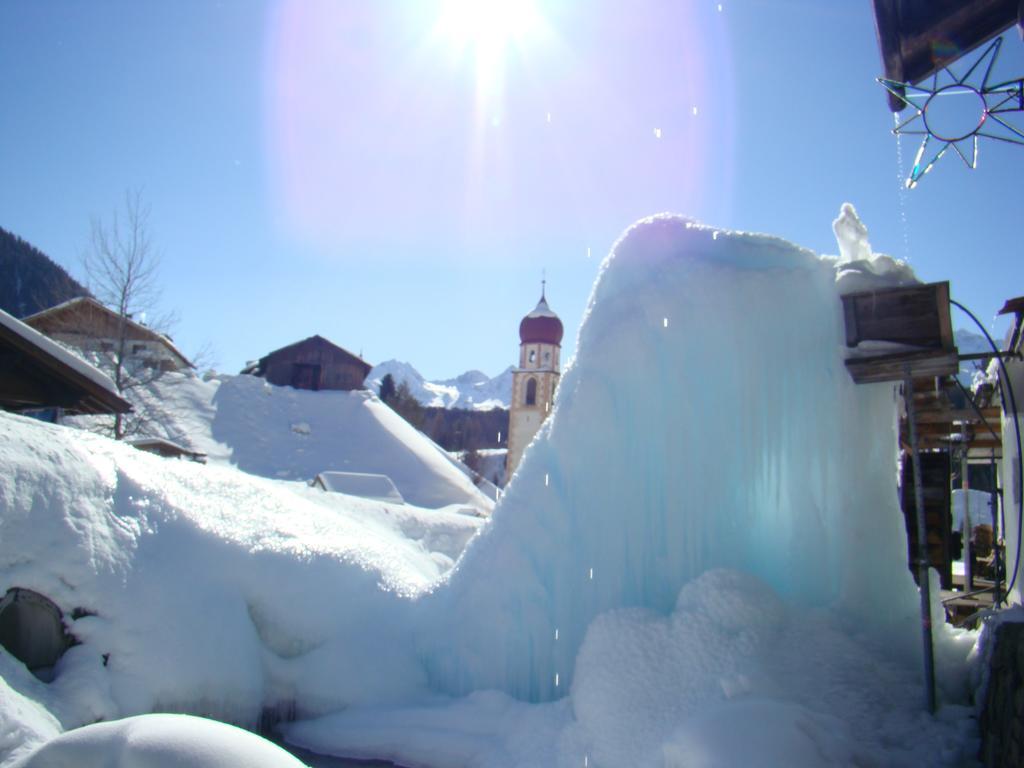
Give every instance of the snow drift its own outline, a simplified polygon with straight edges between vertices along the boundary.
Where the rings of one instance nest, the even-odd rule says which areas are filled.
[[[459,513],[461,506],[426,509],[321,492],[304,484],[266,480],[232,469],[159,458],[100,436],[0,413],[0,570],[0,594],[13,587],[29,588],[52,599],[63,610],[69,629],[80,642],[59,660],[54,683],[45,686],[0,648],[0,751],[53,736],[56,723],[67,729],[100,719],[157,711],[196,713],[252,728],[273,714],[310,716],[357,703],[403,698],[422,688],[423,672],[396,638],[408,630],[413,603],[402,598],[422,591],[448,569],[482,521]]]
[[[494,504],[473,485],[466,469],[452,460],[443,450],[368,391],[309,391],[271,385],[261,378],[245,375],[215,377],[205,381],[190,375],[169,373],[132,392],[141,410],[148,416],[148,431],[188,445],[207,455],[211,464],[236,467],[244,472],[274,479],[310,481],[323,471],[339,471],[388,475],[408,502],[428,509],[462,503],[485,515]]]

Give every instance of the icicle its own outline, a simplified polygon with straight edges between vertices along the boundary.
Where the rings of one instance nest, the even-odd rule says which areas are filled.
[[[664,318],[663,319],[663,327],[666,328],[668,327],[668,318],[666,317]]]
[[[587,249],[587,257],[588,259],[591,258],[591,247],[588,246]]]
[[[559,677],[559,673],[556,672],[554,678],[554,684],[556,688],[559,687],[559,683],[560,679]]]
[[[497,434],[497,441],[499,446],[502,438],[502,432],[499,430]]]
[[[589,570],[589,579],[593,581],[594,575],[594,570],[592,566]]]
[[[557,627],[554,632],[554,639],[556,642],[559,638],[559,630]]]
[[[544,481],[545,483],[545,487],[549,487],[549,474],[545,472],[545,477]]]

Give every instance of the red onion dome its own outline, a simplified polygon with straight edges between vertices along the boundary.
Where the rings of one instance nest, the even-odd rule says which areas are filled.
[[[560,346],[564,331],[562,323],[556,314],[549,308],[543,295],[535,309],[521,320],[519,331],[522,344],[533,343],[545,343]]]

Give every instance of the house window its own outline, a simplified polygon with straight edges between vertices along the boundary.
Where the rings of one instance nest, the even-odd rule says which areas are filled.
[[[132,345],[132,354],[139,354],[145,350],[145,344],[137,343]]]
[[[536,404],[537,386],[537,382],[535,378],[530,378],[527,383],[525,397],[525,405],[531,406]]]

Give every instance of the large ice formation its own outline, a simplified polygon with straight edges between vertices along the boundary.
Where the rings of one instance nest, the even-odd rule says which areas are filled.
[[[914,614],[915,588],[905,565],[905,536],[895,490],[894,390],[890,385],[855,386],[844,366],[844,334],[835,263],[773,237],[717,231],[667,214],[642,221],[625,233],[601,268],[579,336],[576,357],[561,381],[553,414],[527,452],[489,526],[469,548],[431,608],[449,627],[425,651],[432,683],[451,694],[492,687],[529,700],[549,700],[567,693],[584,633],[596,616],[612,608],[635,605],[669,613],[683,585],[710,568],[736,569],[759,577],[787,600],[804,606],[831,606],[876,628]]]

